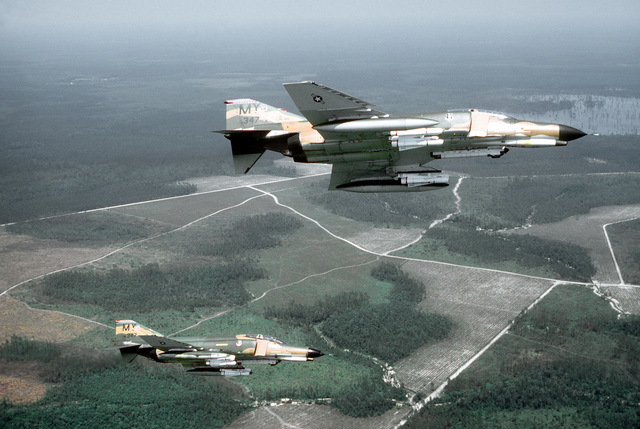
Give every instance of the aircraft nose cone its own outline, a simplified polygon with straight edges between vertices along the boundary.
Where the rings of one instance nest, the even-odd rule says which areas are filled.
[[[582,137],[586,135],[584,132],[575,128],[564,125],[559,125],[559,141],[571,141]]]
[[[312,358],[314,358],[319,357],[324,355],[325,354],[318,350],[313,348],[309,348],[307,353],[307,357]]]

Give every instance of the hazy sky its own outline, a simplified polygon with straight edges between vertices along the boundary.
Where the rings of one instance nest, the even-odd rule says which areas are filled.
[[[400,40],[420,34],[445,34],[453,37],[462,34],[477,38],[478,33],[516,36],[523,34],[547,36],[553,34],[563,37],[572,34],[595,34],[601,37],[629,37],[638,40],[640,11],[640,2],[636,0],[610,0],[606,2],[587,0],[539,0],[533,1],[499,0],[488,1],[462,0],[419,2],[412,0],[361,0],[353,1],[337,0],[311,1],[295,0],[273,1],[262,0],[222,1],[188,0],[178,2],[173,0],[0,0],[0,31],[7,36],[15,37],[40,35],[47,39],[58,36],[94,37],[113,34],[182,35],[226,35],[246,38],[253,37],[259,42],[268,37],[283,43],[295,43],[295,39],[340,40],[340,35],[358,36],[372,44],[384,39]]]

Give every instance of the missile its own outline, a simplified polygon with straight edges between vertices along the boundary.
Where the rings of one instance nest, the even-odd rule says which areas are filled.
[[[567,145],[566,141],[559,141],[554,139],[548,138],[532,138],[530,139],[507,140],[504,144],[507,146],[528,147],[532,148],[539,147],[564,146]]]
[[[503,155],[508,151],[508,148],[488,148],[484,149],[480,149],[458,150],[442,152],[432,152],[431,155],[434,159],[457,158],[475,157],[479,157],[486,156],[493,158],[498,158]]]
[[[414,137],[408,136],[410,137],[391,137],[390,140],[392,147],[397,148],[401,151],[413,149],[430,146],[441,146],[445,143],[443,139],[433,138],[424,138]]]
[[[439,123],[438,121],[430,119],[416,118],[371,118],[335,123],[331,123],[315,126],[314,128],[319,131],[340,132],[369,132],[392,131],[397,131],[412,130],[420,128],[428,128]]]
[[[430,146],[442,146],[445,141],[437,137],[445,130],[445,129],[432,127],[433,128],[423,128],[407,130],[394,130],[389,133],[389,140],[393,148],[397,148],[401,151],[415,149]]]
[[[434,173],[402,173],[397,175],[401,183],[408,186],[410,188],[428,185],[448,185],[449,178],[448,174]]]

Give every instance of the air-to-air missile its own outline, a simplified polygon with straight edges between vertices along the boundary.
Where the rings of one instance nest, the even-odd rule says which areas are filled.
[[[115,348],[119,349],[124,360],[130,362],[138,356],[165,363],[181,363],[189,373],[216,376],[238,376],[249,375],[253,372],[243,365],[265,364],[275,365],[282,361],[307,362],[324,354],[315,348],[286,345],[275,337],[245,334],[232,337],[181,337],[169,338],[132,320],[117,320],[116,325],[116,341]]]

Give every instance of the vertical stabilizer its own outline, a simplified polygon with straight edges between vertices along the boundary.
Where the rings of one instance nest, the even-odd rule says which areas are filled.
[[[310,129],[309,123],[303,117],[252,99],[226,100],[226,130],[218,131],[225,135],[231,142],[235,173],[240,174],[247,173],[259,159],[266,150],[272,150],[290,157],[289,144],[289,138],[295,138],[304,129]]]
[[[274,107],[253,99],[238,99],[225,101],[226,107],[226,130],[285,130],[289,124],[294,124],[300,122],[307,122],[304,117],[291,113],[279,108]]]
[[[116,339],[121,341],[122,340],[127,340],[131,341],[132,338],[142,336],[158,336],[162,337],[163,335],[132,320],[116,320]]]

